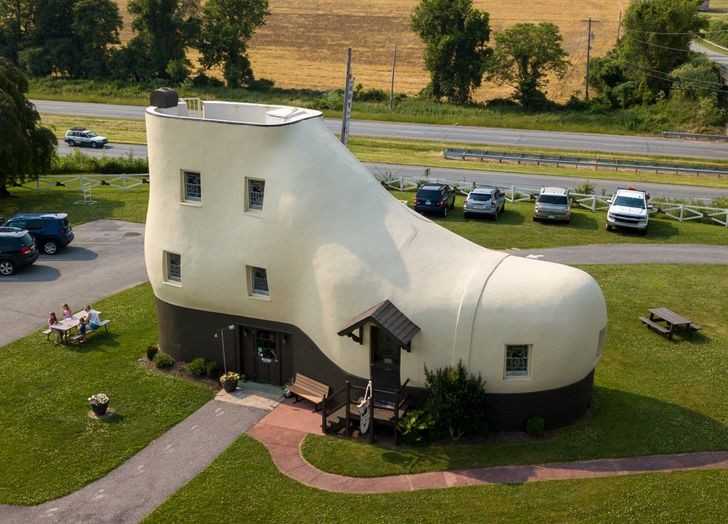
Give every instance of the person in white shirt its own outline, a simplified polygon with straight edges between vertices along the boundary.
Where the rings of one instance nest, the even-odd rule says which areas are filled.
[[[84,308],[86,312],[86,318],[90,328],[93,330],[95,330],[101,327],[101,320],[97,311],[92,309],[90,305],[88,305]]]

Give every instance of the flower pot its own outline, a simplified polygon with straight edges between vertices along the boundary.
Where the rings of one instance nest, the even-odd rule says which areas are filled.
[[[93,403],[92,402],[91,407],[91,408],[95,415],[98,417],[104,416],[106,414],[108,407],[108,403],[101,404]]]
[[[238,383],[237,381],[225,381],[223,382],[222,383],[223,387],[226,392],[231,393],[235,391],[237,387]]]

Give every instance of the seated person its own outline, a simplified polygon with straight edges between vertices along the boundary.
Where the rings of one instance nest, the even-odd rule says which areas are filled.
[[[64,304],[63,307],[63,315],[64,319],[69,319],[73,318],[73,315],[71,310],[68,304]]]
[[[79,332],[80,338],[78,339],[79,343],[83,343],[85,342],[85,338],[87,331],[87,320],[83,317],[82,316],[79,320]]]
[[[48,326],[49,328],[58,323],[58,320],[56,315],[55,312],[50,312],[49,315],[48,322]]]
[[[86,313],[86,320],[93,331],[101,327],[101,320],[99,315],[97,311],[92,309],[90,305],[88,305],[83,309]]]

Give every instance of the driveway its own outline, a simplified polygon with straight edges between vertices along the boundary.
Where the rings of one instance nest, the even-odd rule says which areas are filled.
[[[74,227],[75,239],[69,247],[55,256],[41,256],[34,265],[12,276],[0,278],[0,347],[20,338],[45,325],[49,310],[60,314],[63,304],[68,303],[74,311],[79,310],[86,304],[93,303],[116,292],[147,280],[143,254],[143,241],[144,225],[112,220],[100,220]]]

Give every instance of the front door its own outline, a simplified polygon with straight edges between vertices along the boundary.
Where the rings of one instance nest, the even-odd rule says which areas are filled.
[[[376,326],[371,326],[370,330],[371,338],[371,376],[375,388],[396,391],[400,388],[400,358],[401,350],[399,342],[390,335],[384,330]]]
[[[243,328],[241,344],[242,351],[241,370],[248,380],[276,385],[282,385],[281,368],[281,335],[274,331],[252,328]]]

